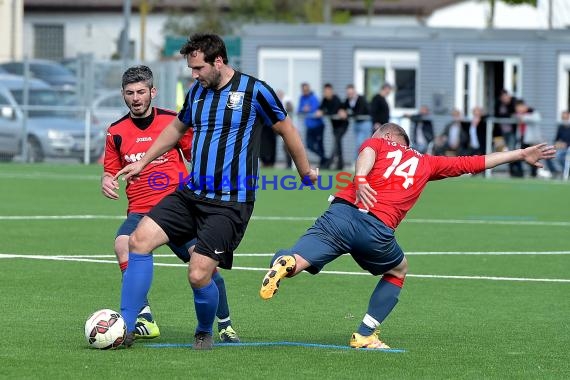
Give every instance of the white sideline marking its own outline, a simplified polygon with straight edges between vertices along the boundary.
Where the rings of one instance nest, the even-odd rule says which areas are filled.
[[[487,276],[432,275],[418,274],[407,274],[407,277],[418,278],[445,279],[470,280],[510,281],[525,282],[567,283],[570,283],[570,279],[556,279],[534,278],[505,277]],[[53,256],[31,255],[7,254],[0,254],[0,259],[7,259],[14,258],[40,260],[62,261],[83,262],[103,263],[108,264],[116,264],[116,260],[89,259],[84,256]],[[320,273],[326,274],[347,275],[359,275],[370,276],[370,274],[365,272],[335,271],[321,271]],[[266,272],[268,268],[244,267],[233,267],[233,270],[255,271]],[[188,264],[170,263],[154,263],[155,266],[172,267],[186,267]],[[161,257],[166,255],[159,255]]]
[[[465,256],[474,255],[474,256],[481,255],[495,255],[497,256],[504,255],[570,255],[570,251],[511,251],[513,252],[505,251],[502,252],[498,251],[485,252],[451,251],[437,251],[425,252],[419,251],[417,252],[405,252],[405,256],[426,255],[467,255]],[[47,253],[34,256],[47,256],[63,258],[115,258],[115,254],[88,254],[84,255],[78,254],[51,255]],[[267,252],[269,253],[234,253],[233,257],[272,257],[275,253]],[[176,258],[175,254],[155,254],[152,256],[159,258]],[[24,255],[15,254],[15,257],[26,256]],[[4,254],[6,259],[9,254],[8,254]],[[0,258],[3,258],[1,253]]]
[[[472,224],[493,225],[516,226],[539,226],[562,227],[570,227],[570,222],[551,222],[531,220],[494,220],[472,219],[404,219],[403,223],[452,224]],[[0,215],[0,221],[5,220],[74,220],[107,219],[109,220],[124,219],[126,215]],[[316,221],[316,217],[302,216],[254,216],[251,217],[252,220],[297,222]]]
[[[491,225],[535,226],[545,226],[570,227],[570,222],[562,221],[536,221],[514,220],[492,220],[470,219],[417,219],[412,218],[404,220],[402,223],[445,224],[468,224]],[[111,220],[124,219],[125,215],[0,215],[0,221],[7,220],[99,220]],[[256,216],[252,216],[251,220],[270,221],[315,221],[316,217]]]

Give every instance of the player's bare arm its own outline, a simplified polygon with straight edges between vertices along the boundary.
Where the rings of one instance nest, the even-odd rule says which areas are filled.
[[[187,131],[188,127],[177,118],[174,118],[170,124],[163,130],[156,140],[140,160],[126,166],[117,173],[113,178],[118,179],[123,174],[123,180],[127,181],[135,179],[138,174],[143,170],[146,165],[175,146],[185,133]]]
[[[317,170],[311,168],[307,156],[306,152],[298,132],[292,123],[291,118],[287,117],[283,120],[278,122],[273,126],[273,130],[282,137],[287,148],[297,168],[299,174],[301,178],[309,178],[312,184],[316,183],[318,174]]]
[[[545,143],[541,143],[527,148],[504,152],[495,152],[485,156],[485,168],[490,169],[502,164],[523,160],[529,164],[542,169],[543,165],[540,160],[555,158],[556,151],[554,147]]]
[[[120,198],[116,190],[120,189],[119,188],[118,182],[111,173],[104,172],[101,179],[101,189],[104,196],[110,199],[116,200]]]
[[[356,189],[356,197],[355,204],[362,203],[367,211],[371,208],[377,200],[376,200],[375,196],[377,193],[369,184],[366,177],[373,167],[376,157],[375,150],[367,146],[359,153],[356,164],[355,171],[354,182]]]

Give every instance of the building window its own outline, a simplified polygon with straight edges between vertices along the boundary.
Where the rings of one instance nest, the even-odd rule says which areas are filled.
[[[34,57],[37,58],[57,60],[64,58],[64,26],[55,24],[37,24],[33,26],[34,30]]]
[[[416,69],[395,69],[395,100],[394,98],[395,108],[406,109],[415,108],[416,102]]]
[[[316,93],[321,92],[321,53],[319,49],[303,49],[261,48],[258,57],[258,74],[259,78],[267,82],[275,90],[282,90],[293,103],[296,106],[301,93],[301,84],[305,82],[309,84],[312,90]]]
[[[357,92],[364,94],[369,101],[376,94],[377,94],[384,83],[390,83],[393,87],[393,92],[389,95],[387,100],[392,112],[391,116],[397,117],[410,112],[417,108],[418,88],[418,77],[417,73],[419,64],[419,54],[414,51],[399,51],[362,49],[355,52],[354,82]]]

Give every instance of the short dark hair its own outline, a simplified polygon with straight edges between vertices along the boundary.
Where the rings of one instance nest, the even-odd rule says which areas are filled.
[[[225,44],[222,38],[216,34],[200,33],[195,33],[189,37],[187,41],[180,50],[180,52],[185,58],[189,55],[199,51],[204,54],[204,61],[212,65],[217,57],[221,57],[224,64],[228,64],[228,58]]]
[[[404,128],[403,128],[399,125],[395,123],[388,122],[380,126],[378,130],[381,132],[379,133],[384,133],[389,132],[396,135],[401,135],[405,139],[406,145],[407,146],[411,145],[410,144],[410,140]]]
[[[152,70],[147,66],[143,65],[134,66],[129,68],[123,73],[122,78],[122,87],[123,89],[129,84],[141,82],[145,82],[149,88],[153,88],[153,75]]]
[[[326,88],[330,88],[332,89],[333,87],[331,83],[325,83],[323,87]]]

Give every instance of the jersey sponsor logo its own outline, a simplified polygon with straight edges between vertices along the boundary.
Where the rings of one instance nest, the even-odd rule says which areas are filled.
[[[143,142],[148,142],[152,141],[152,138],[150,137],[140,137],[136,139],[136,143]]]
[[[140,160],[141,160],[145,153],[143,152],[139,153],[135,153],[129,154],[124,156],[125,161],[129,162],[130,163],[136,162]]]
[[[241,109],[243,105],[243,101],[245,94],[244,92],[236,92],[230,91],[229,94],[228,100],[226,106],[232,110],[236,110]]]

